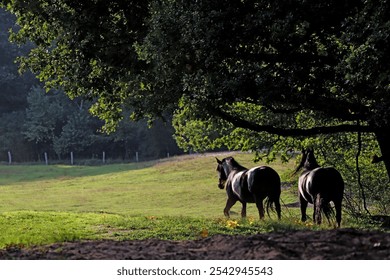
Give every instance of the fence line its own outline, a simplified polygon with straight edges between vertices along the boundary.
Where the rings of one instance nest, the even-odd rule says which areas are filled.
[[[138,151],[134,153],[134,157],[131,159],[130,157],[130,161],[132,161],[139,162],[143,160],[141,159],[141,155]],[[70,157],[70,162],[68,161],[70,165],[75,165],[76,159],[76,155],[73,151],[69,153]],[[106,164],[107,162],[107,153],[104,151],[102,151],[101,155],[101,159],[99,156],[99,160],[101,160],[102,164]],[[8,150],[7,155],[8,159],[8,163],[10,166],[13,162],[13,159],[12,152]],[[44,163],[45,165],[49,165],[49,156],[48,152],[44,152],[43,154],[44,158]],[[144,160],[149,160],[156,159],[151,157],[150,157],[142,159]],[[84,160],[97,159],[93,157],[91,158],[84,158],[81,160]],[[170,154],[168,151],[166,154],[166,158],[170,158]],[[38,162],[41,162],[41,158],[39,158]],[[61,158],[59,161],[62,162]]]

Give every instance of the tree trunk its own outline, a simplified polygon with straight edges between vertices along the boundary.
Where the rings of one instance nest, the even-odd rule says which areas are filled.
[[[385,165],[387,172],[389,180],[390,180],[390,127],[385,127],[382,129],[378,130],[375,134],[382,154],[379,161],[383,161]]]

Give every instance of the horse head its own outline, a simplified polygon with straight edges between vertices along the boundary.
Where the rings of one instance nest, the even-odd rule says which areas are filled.
[[[306,159],[304,165],[303,164],[304,169],[308,170],[312,170],[320,166],[318,164],[314,154],[314,149],[312,148],[308,148],[306,151]]]
[[[219,181],[218,188],[223,189],[226,182],[230,173],[236,171],[245,170],[245,167],[241,166],[233,157],[229,157],[222,159],[222,161],[217,158],[216,159],[218,164],[217,169],[217,170],[219,174]]]
[[[224,189],[225,184],[227,180],[227,175],[224,168],[223,164],[225,160],[224,158],[222,161],[217,158],[216,159],[218,164],[217,169],[216,169],[219,175],[219,181],[218,186],[220,189]]]
[[[314,149],[312,148],[308,148],[306,149],[302,149],[302,155],[301,160],[299,164],[295,170],[293,174],[294,175],[300,171],[303,167],[306,170],[311,170],[316,168],[319,167],[314,154]]]

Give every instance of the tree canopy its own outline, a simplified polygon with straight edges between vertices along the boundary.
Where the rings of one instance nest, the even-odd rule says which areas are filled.
[[[388,157],[389,127],[390,84],[389,65],[389,3],[384,1],[174,1],[166,1],[159,4],[149,22],[151,29],[143,44],[148,63],[154,65],[154,82],[160,90],[179,92],[178,96],[170,95],[173,100],[178,99],[180,109],[176,112],[182,119],[182,124],[189,119],[200,121],[214,119],[214,124],[222,119],[234,126],[257,132],[266,132],[283,136],[311,136],[343,132],[370,132],[376,135],[383,153]],[[390,167],[387,159],[387,170]]]
[[[31,40],[35,45],[28,55],[20,58],[21,69],[31,69],[49,88],[62,87],[70,97],[82,96],[94,102],[90,111],[106,120],[108,129],[113,128],[122,115],[123,108],[131,108],[135,120],[145,116],[153,118],[173,114],[178,140],[183,145],[206,147],[231,139],[233,134],[244,142],[251,134],[266,141],[275,141],[275,137],[307,137],[349,132],[373,134],[380,148],[388,174],[390,174],[390,125],[389,121],[390,87],[389,63],[390,3],[384,0],[311,1],[301,0],[198,0],[148,0],[89,0],[83,1],[61,0],[1,0],[2,4],[17,17],[19,27],[11,36],[11,40],[21,43]],[[246,146],[261,148],[257,141]]]

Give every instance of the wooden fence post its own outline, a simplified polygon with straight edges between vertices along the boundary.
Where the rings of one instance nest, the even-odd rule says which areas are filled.
[[[48,157],[47,152],[44,152],[45,164],[48,165]]]
[[[10,166],[12,163],[12,156],[11,151],[8,151],[8,162]]]

